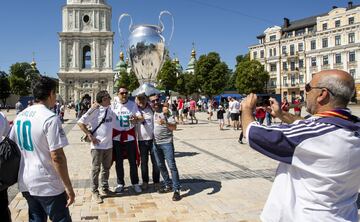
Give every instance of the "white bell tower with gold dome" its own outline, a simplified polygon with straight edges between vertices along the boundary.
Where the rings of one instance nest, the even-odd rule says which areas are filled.
[[[113,67],[113,38],[114,34],[111,30],[111,22],[112,10],[110,6],[106,4],[106,0],[67,0],[67,4],[62,9],[62,32],[59,33],[60,53],[60,66],[58,74],[59,78],[59,94],[66,103],[79,101],[83,95],[88,94],[94,99],[97,92],[101,90],[106,90],[111,93],[113,92],[113,78],[114,74]]]

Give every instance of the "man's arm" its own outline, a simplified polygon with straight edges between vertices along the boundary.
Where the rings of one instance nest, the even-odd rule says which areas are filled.
[[[255,120],[254,115],[253,117],[253,112],[256,106],[257,98],[256,94],[252,94],[251,92],[251,94],[247,96],[245,100],[241,103],[242,115],[241,114],[242,131],[244,135],[248,135],[246,131],[251,122],[254,122]]]
[[[68,198],[66,207],[70,206],[74,201],[75,199],[75,194],[69,177],[67,165],[67,160],[62,148],[60,148],[55,150],[50,153],[51,154],[52,164],[62,180],[65,187],[65,190],[67,194]]]

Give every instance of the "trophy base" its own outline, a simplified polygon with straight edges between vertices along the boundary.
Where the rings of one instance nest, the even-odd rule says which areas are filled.
[[[155,88],[153,84],[149,83],[143,83],[140,87],[135,90],[134,90],[132,94],[135,96],[143,95],[148,96],[156,95],[161,94],[161,91]]]

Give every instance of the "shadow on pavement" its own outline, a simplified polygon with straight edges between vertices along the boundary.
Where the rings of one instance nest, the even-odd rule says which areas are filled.
[[[183,198],[190,196],[195,195],[203,191],[209,189],[213,189],[206,195],[211,195],[219,192],[220,191],[222,186],[220,181],[211,180],[199,179],[182,179],[181,182],[183,188],[182,189],[183,192],[187,192],[185,193],[184,193],[180,196]]]
[[[175,151],[175,158],[185,157],[194,156],[200,154],[197,152],[179,152]]]

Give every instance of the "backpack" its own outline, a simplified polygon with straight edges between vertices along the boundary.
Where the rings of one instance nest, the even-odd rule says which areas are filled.
[[[1,191],[9,187],[17,182],[18,177],[18,173],[20,165],[21,155],[20,151],[16,143],[7,137],[5,137],[3,141],[0,144],[0,191]]]

